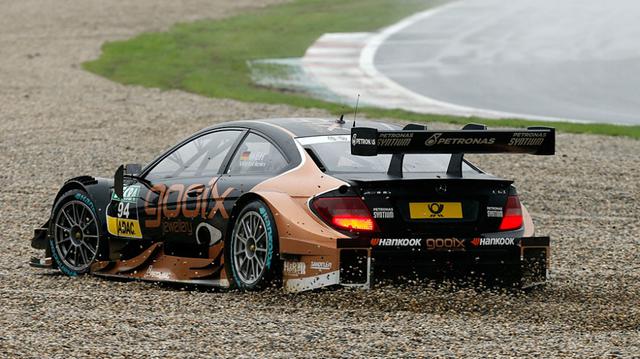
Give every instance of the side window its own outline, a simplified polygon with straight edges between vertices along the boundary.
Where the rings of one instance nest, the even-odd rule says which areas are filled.
[[[225,130],[210,133],[199,137],[185,144],[159,162],[148,174],[146,178],[150,180],[173,178],[206,177],[213,176],[217,174],[224,159],[237,139],[241,132],[237,130]]]
[[[287,161],[280,151],[272,144],[261,136],[251,133],[245,139],[239,147],[232,160],[229,167],[228,173],[238,175],[263,174],[276,174],[282,171],[287,165]]]

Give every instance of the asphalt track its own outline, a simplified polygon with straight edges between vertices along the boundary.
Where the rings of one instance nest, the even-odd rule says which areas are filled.
[[[375,52],[374,63],[377,70],[392,81],[424,97],[461,106],[520,115],[584,121],[630,124],[640,124],[640,0],[464,0],[447,5],[426,16],[415,16],[383,41]]]

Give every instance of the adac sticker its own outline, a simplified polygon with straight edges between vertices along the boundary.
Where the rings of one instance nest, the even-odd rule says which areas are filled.
[[[113,235],[120,237],[141,239],[142,235],[139,223],[137,219],[135,220],[130,219],[116,218],[107,215],[107,222],[108,232]]]

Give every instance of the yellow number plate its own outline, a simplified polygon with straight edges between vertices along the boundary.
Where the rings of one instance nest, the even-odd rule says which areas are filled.
[[[461,202],[422,202],[420,203],[410,203],[410,215],[411,219],[459,219],[463,218]]]

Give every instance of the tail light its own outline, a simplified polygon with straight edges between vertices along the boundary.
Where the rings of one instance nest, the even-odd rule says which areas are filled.
[[[523,223],[522,211],[521,204],[517,195],[513,195],[508,197],[507,202],[504,208],[502,221],[499,228],[500,231],[504,231],[515,230],[521,228]]]
[[[312,207],[322,220],[334,228],[341,230],[370,232],[377,231],[377,226],[369,210],[360,197],[326,197],[324,198],[316,198],[311,204]]]

